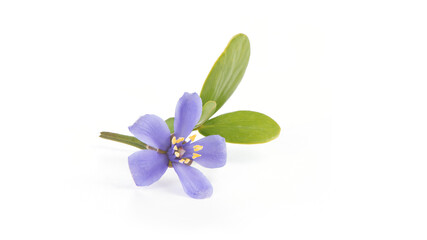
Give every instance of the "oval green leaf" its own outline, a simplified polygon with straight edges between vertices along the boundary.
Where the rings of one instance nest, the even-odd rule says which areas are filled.
[[[205,81],[200,94],[203,104],[205,104],[209,101],[215,101],[217,105],[215,111],[208,118],[212,116],[215,112],[219,110],[232,94],[235,90],[243,77],[249,61],[250,53],[250,45],[248,37],[243,34],[236,34],[230,41],[224,51],[217,60],[207,77]]]
[[[199,132],[204,136],[215,135],[219,135],[225,138],[227,142],[233,143],[250,144],[264,143],[277,138],[281,130],[279,125],[271,118],[261,113],[250,111],[237,111],[235,112],[227,113],[207,121],[199,128]]]

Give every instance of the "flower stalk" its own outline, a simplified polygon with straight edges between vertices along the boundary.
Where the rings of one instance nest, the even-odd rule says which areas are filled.
[[[101,132],[99,137],[110,140],[122,143],[136,147],[142,149],[148,149],[148,147],[147,145],[136,138],[132,136],[129,136],[115,133],[109,132]]]

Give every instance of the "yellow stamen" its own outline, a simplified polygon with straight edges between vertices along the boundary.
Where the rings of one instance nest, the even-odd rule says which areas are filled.
[[[180,154],[177,152],[176,152],[173,154],[177,157],[180,157]]]
[[[182,159],[178,161],[181,163],[185,163],[183,162],[186,160]]]
[[[192,142],[196,141],[195,140],[196,134],[193,135],[189,137]]]
[[[185,164],[187,164],[192,160],[189,159],[185,159]]]
[[[179,143],[185,140],[184,139],[183,137],[179,137],[181,138],[177,139],[176,143]]]
[[[175,145],[173,149],[176,151],[178,150],[177,146]]]
[[[201,156],[200,154],[194,153],[193,154],[192,158],[194,159]]]
[[[199,145],[195,145],[197,146],[193,146],[194,151],[199,151],[203,149],[203,146]]]
[[[177,141],[176,142],[176,138],[175,135],[172,139],[172,144],[175,145]]]

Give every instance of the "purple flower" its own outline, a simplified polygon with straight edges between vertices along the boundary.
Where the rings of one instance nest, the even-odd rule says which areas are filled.
[[[188,137],[199,120],[202,112],[202,102],[199,96],[195,93],[191,94],[185,93],[179,100],[176,107],[174,125],[175,133],[171,135],[167,125],[159,116],[147,114],[141,117],[133,125],[129,127],[130,132],[137,138],[148,145],[148,150],[142,150],[130,155],[128,159],[130,171],[137,186],[148,186],[160,179],[168,167],[173,167],[180,180],[184,190],[190,197],[200,199],[206,198],[211,196],[213,191],[212,186],[206,177],[197,169],[191,166],[193,161],[204,167],[211,168],[216,168],[224,166],[226,162],[226,148],[225,139],[218,135],[209,136],[195,142],[195,135]]]

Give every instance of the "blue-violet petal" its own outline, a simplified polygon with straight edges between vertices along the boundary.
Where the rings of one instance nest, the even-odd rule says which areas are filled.
[[[178,138],[182,137],[185,138],[190,134],[195,126],[199,120],[202,112],[202,101],[200,97],[199,97],[197,93],[189,94],[191,93],[185,93],[179,100],[176,107],[174,124],[175,136]]]
[[[148,114],[139,118],[133,125],[129,127],[130,132],[137,138],[144,143],[148,145],[162,150],[167,151],[170,146],[170,132],[168,128],[166,123],[159,117],[155,115]]]
[[[169,160],[165,154],[161,154],[151,150],[142,150],[132,154],[128,158],[129,167],[134,181],[137,186],[146,186],[150,185],[160,179],[167,169]]]
[[[184,164],[172,162],[173,166],[180,180],[184,190],[190,197],[198,199],[202,199],[207,198],[211,196],[213,192],[212,186],[206,177],[197,169],[193,167]]]
[[[186,147],[187,151],[192,154],[196,153],[198,157],[194,158],[194,161],[206,168],[216,168],[223,167],[226,163],[227,154],[226,149],[226,143],[224,138],[218,135],[212,135],[201,139],[193,143],[191,143],[189,147]],[[201,149],[197,151],[193,151],[196,149]]]

